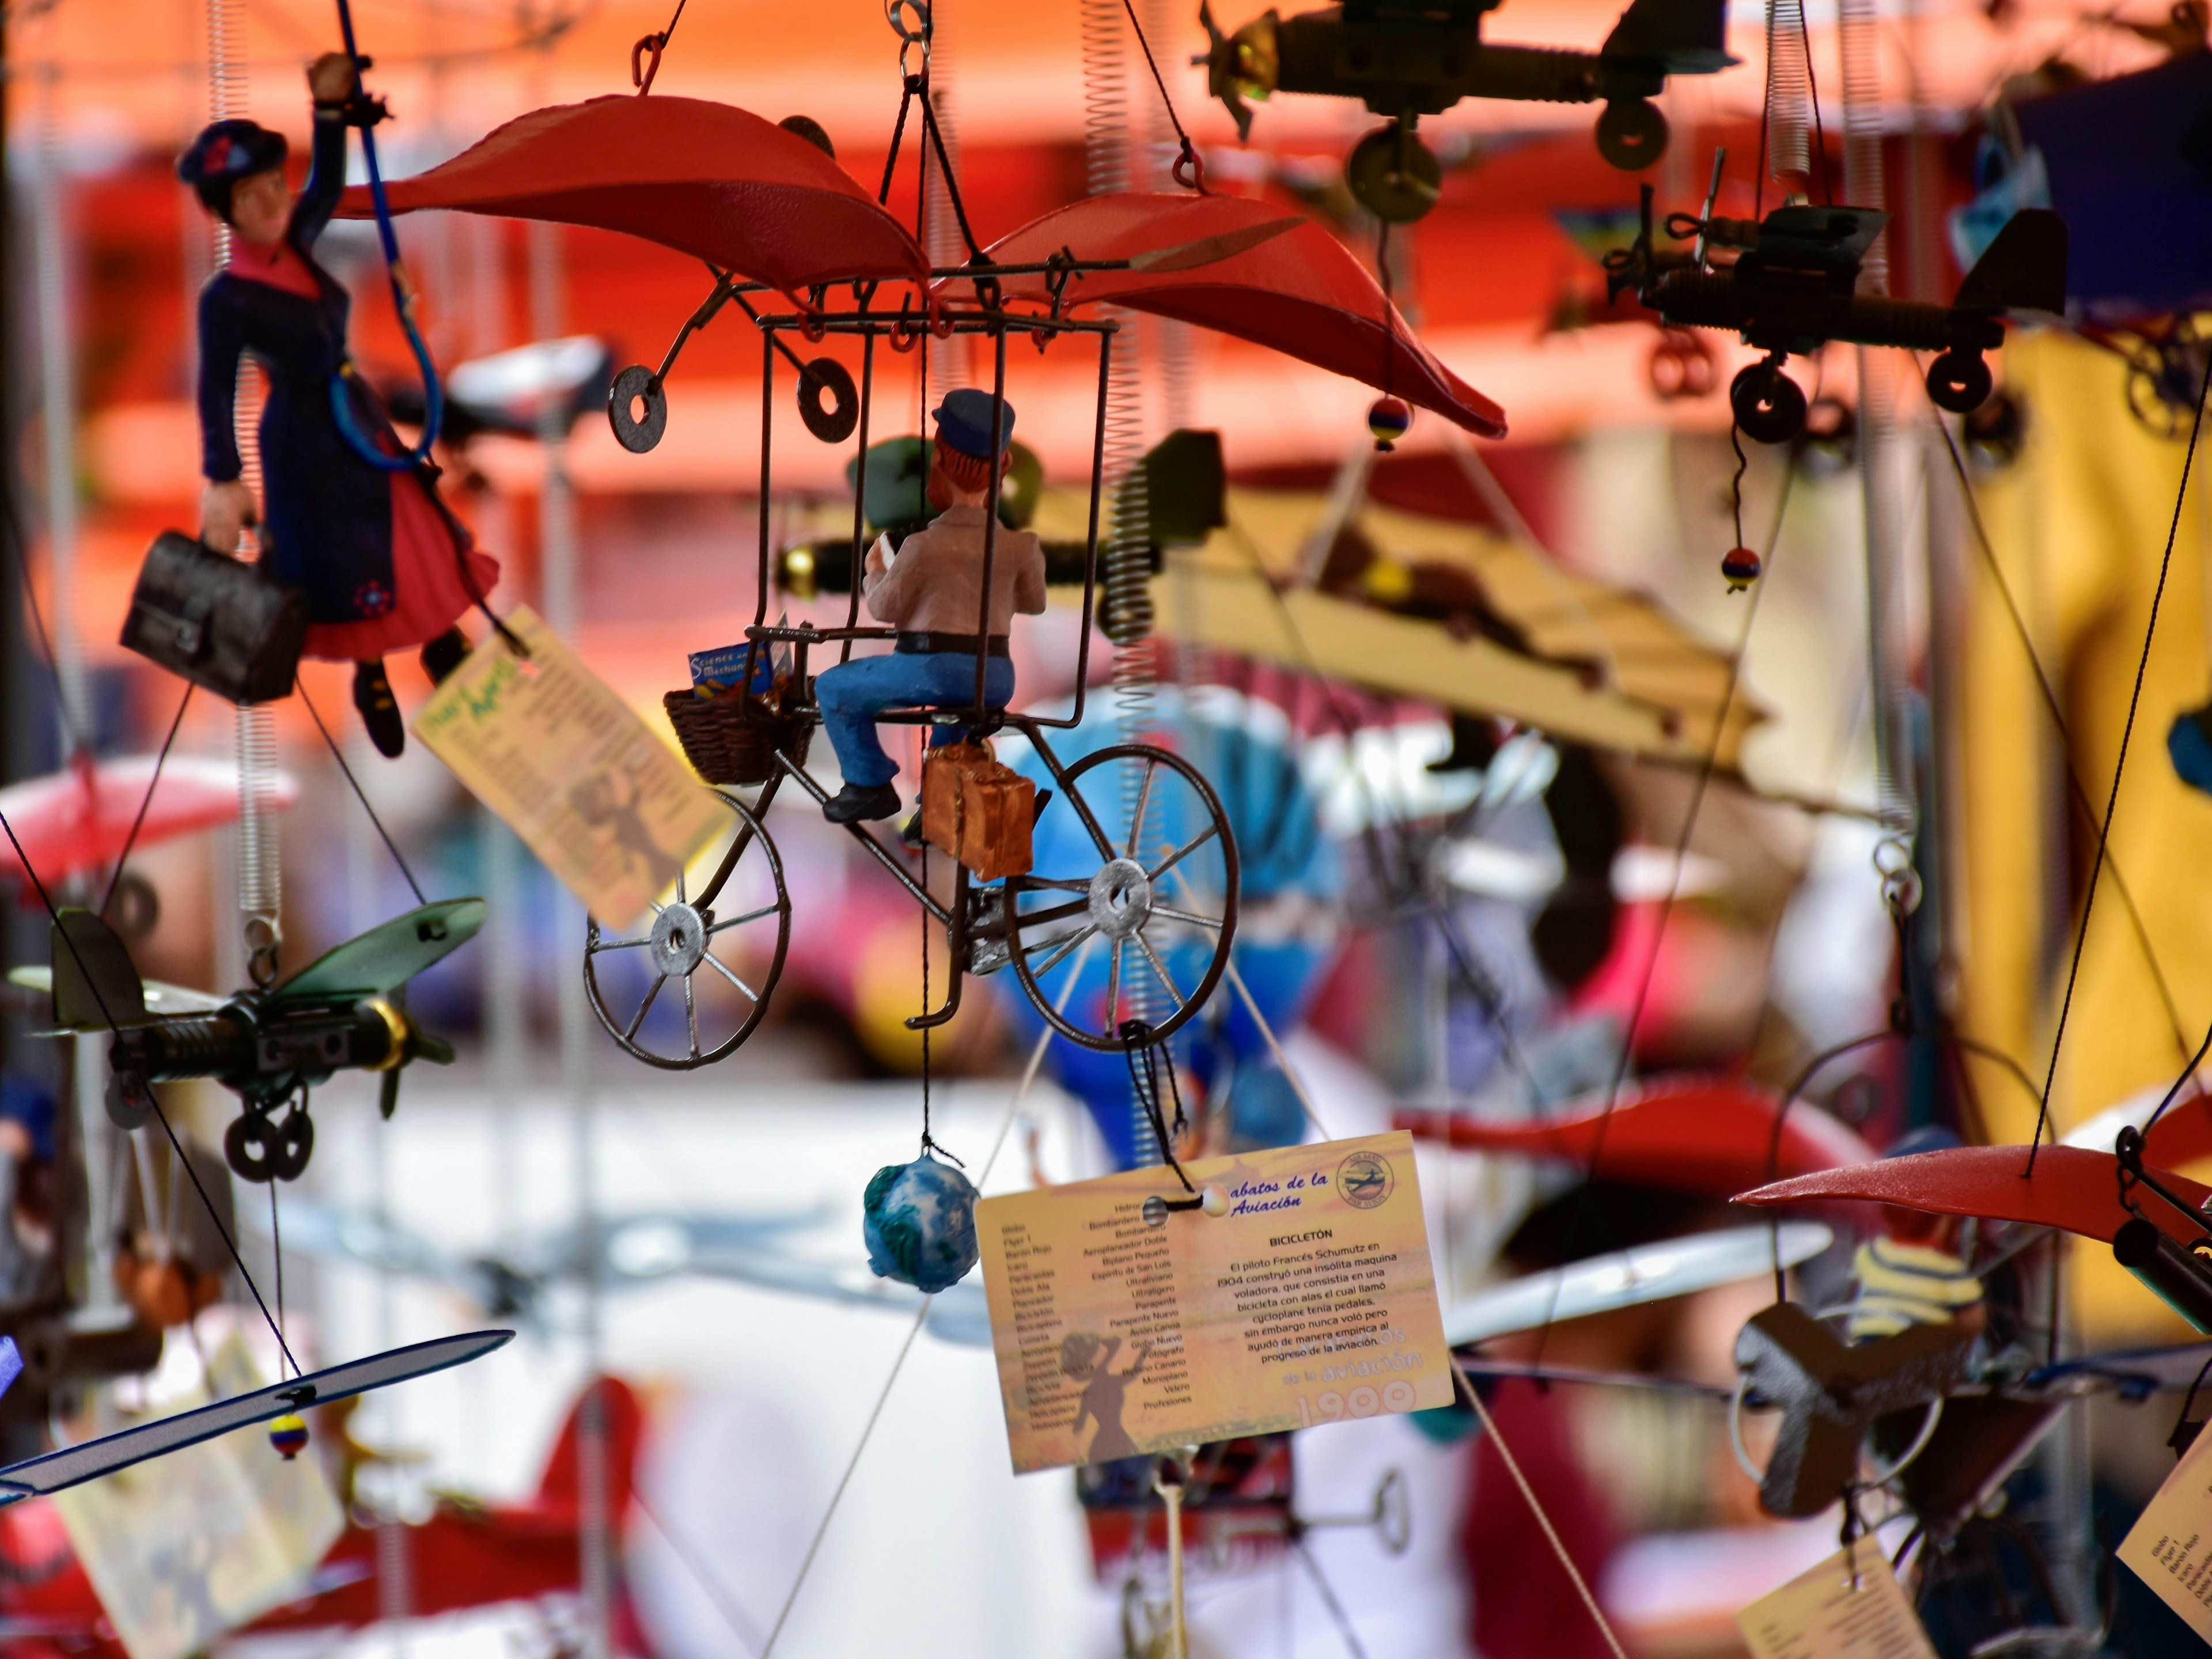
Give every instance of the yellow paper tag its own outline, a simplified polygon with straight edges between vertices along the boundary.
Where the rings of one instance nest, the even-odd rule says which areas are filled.
[[[222,1635],[295,1596],[343,1529],[343,1516],[318,1457],[311,1453],[287,1462],[269,1443],[265,1431],[248,1430],[223,1436],[57,1494],[52,1501],[106,1614],[132,1659],[177,1659],[209,1650]],[[260,1385],[251,1361],[234,1333],[216,1354],[210,1369],[224,1397]],[[201,1393],[169,1403],[173,1412],[208,1402]]]
[[[1878,1542],[1868,1538],[1837,1553],[1739,1613],[1736,1622],[1753,1659],[1936,1659],[1934,1649]]]
[[[1451,1403],[1454,1393],[1409,1134],[1399,1133],[1231,1156],[1187,1164],[1193,1184],[1225,1194],[1228,1214],[1179,1209],[1149,1224],[1144,1201],[1186,1196],[1164,1166],[984,1200],[976,1212],[982,1267],[1016,1473]]]
[[[417,715],[413,730],[485,806],[505,822],[604,925],[622,928],[641,915],[730,817],[639,715],[526,608],[517,608],[507,622],[532,653],[525,662],[495,633],[442,684]]]
[[[2118,1549],[2118,1559],[2130,1568],[2202,1638],[2212,1641],[2212,1433],[2200,1433],[2154,1495]]]

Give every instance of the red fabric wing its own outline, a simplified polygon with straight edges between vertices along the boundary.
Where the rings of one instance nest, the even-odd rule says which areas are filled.
[[[1507,431],[1504,410],[1457,377],[1422,345],[1354,255],[1320,227],[1305,222],[1212,262],[1187,268],[1093,272],[1071,282],[1066,296],[1070,306],[1109,303],[1176,319],[1242,338],[1393,393],[1482,436],[1500,439]],[[1126,193],[1097,196],[1047,214],[993,246],[988,257],[1002,265],[1040,263],[1065,250],[1082,260],[1124,259],[1223,237],[1249,236],[1285,216],[1272,204],[1238,197]],[[1050,298],[1042,276],[1006,278],[1008,297],[1042,305]]]
[[[1398,1111],[1394,1127],[1460,1147],[1558,1160],[1587,1170],[1594,1152],[1600,1158],[1599,1176],[1724,1198],[1778,1174],[1795,1176],[1871,1161],[1875,1152],[1850,1129],[1817,1108],[1800,1102],[1783,1119],[1779,1152],[1770,1160],[1779,1098],[1775,1091],[1727,1077],[1692,1074],[1662,1077],[1623,1089],[1607,1120],[1602,1095],[1559,1108],[1544,1120],[1509,1122],[1414,1110]]]
[[[136,844],[147,848],[167,838],[234,821],[238,815],[236,770],[223,763],[174,756],[166,763],[149,803],[147,792],[154,777],[155,757],[144,756],[102,762],[85,771],[67,770],[9,786],[0,795],[0,806],[40,879],[51,886],[66,877],[111,865],[129,842],[142,806],[146,815]],[[0,842],[0,878],[24,878],[25,872],[13,846]],[[279,785],[277,805],[289,806],[297,789],[288,777]]]
[[[1765,1206],[1837,1199],[1874,1200],[1928,1212],[1992,1218],[2058,1228],[2108,1243],[2131,1216],[2119,1203],[2116,1158],[2109,1153],[2045,1144],[2038,1154],[2033,1176],[2025,1176],[2028,1149],[2016,1146],[1952,1148],[1891,1159],[1779,1182],[1740,1195],[1735,1202]],[[2179,1176],[2154,1171],[2173,1191],[2200,1205],[2212,1189]],[[2154,1220],[2163,1220],[2167,1206],[2154,1201],[2144,1206]]]
[[[468,150],[419,176],[386,184],[392,211],[442,209],[583,225],[637,235],[795,295],[817,283],[871,278],[926,281],[927,263],[909,234],[821,149],[747,111],[707,100],[662,96],[610,96],[533,112],[494,131]],[[365,185],[345,191],[340,216],[364,219],[374,211]]]

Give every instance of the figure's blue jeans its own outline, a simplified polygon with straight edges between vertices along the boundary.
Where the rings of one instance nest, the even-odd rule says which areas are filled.
[[[922,706],[973,707],[976,658],[970,653],[952,652],[881,655],[860,659],[823,671],[815,679],[815,691],[825,732],[836,752],[845,783],[866,789],[890,783],[897,775],[898,766],[885,752],[878,736],[875,717],[884,709]],[[994,656],[989,659],[986,684],[986,705],[998,709],[1012,701],[1016,677],[1011,659]],[[933,748],[960,741],[967,735],[963,727],[938,726],[931,727]]]

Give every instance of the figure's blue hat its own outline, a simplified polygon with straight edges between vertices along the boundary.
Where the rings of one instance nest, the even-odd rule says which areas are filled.
[[[216,122],[205,127],[177,162],[177,173],[183,182],[196,188],[216,183],[228,184],[283,164],[289,153],[286,137],[246,118],[232,118]]]
[[[989,392],[970,389],[959,389],[947,392],[934,413],[939,441],[954,451],[975,459],[988,461],[1008,448],[1015,423],[1015,410],[1010,402],[1003,404],[1003,422],[995,445],[990,441],[994,398]]]

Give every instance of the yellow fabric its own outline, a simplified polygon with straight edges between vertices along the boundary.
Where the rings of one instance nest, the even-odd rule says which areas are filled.
[[[1996,554],[2059,696],[2072,737],[2074,763],[2098,816],[2104,811],[2180,479],[2186,441],[2155,438],[2127,412],[2124,365],[2116,356],[2054,331],[2018,335],[2005,354],[2004,380],[2025,398],[2029,436],[2021,462],[1977,487]],[[2057,1133],[2179,1070],[2212,1009],[2212,803],[2179,781],[2164,747],[2174,716],[2212,696],[2207,611],[2208,520],[2200,452],[2181,520],[2117,807],[2107,866],[2089,927],[2051,1103]],[[1961,548],[1967,609],[1961,646],[1960,818],[1952,842],[1962,887],[1946,955],[1960,967],[1961,1030],[2010,1056],[2040,1085],[2068,972],[2095,831],[2069,799],[2053,728],[2018,635],[1977,547]],[[2078,1303],[2093,1339],[2172,1326],[2171,1318],[2094,1244],[2075,1251]],[[2025,1142],[2034,1126],[2036,1100],[2001,1065],[1968,1060],[1991,1139]],[[2187,1029],[2179,1036],[2124,899],[2126,887]]]

